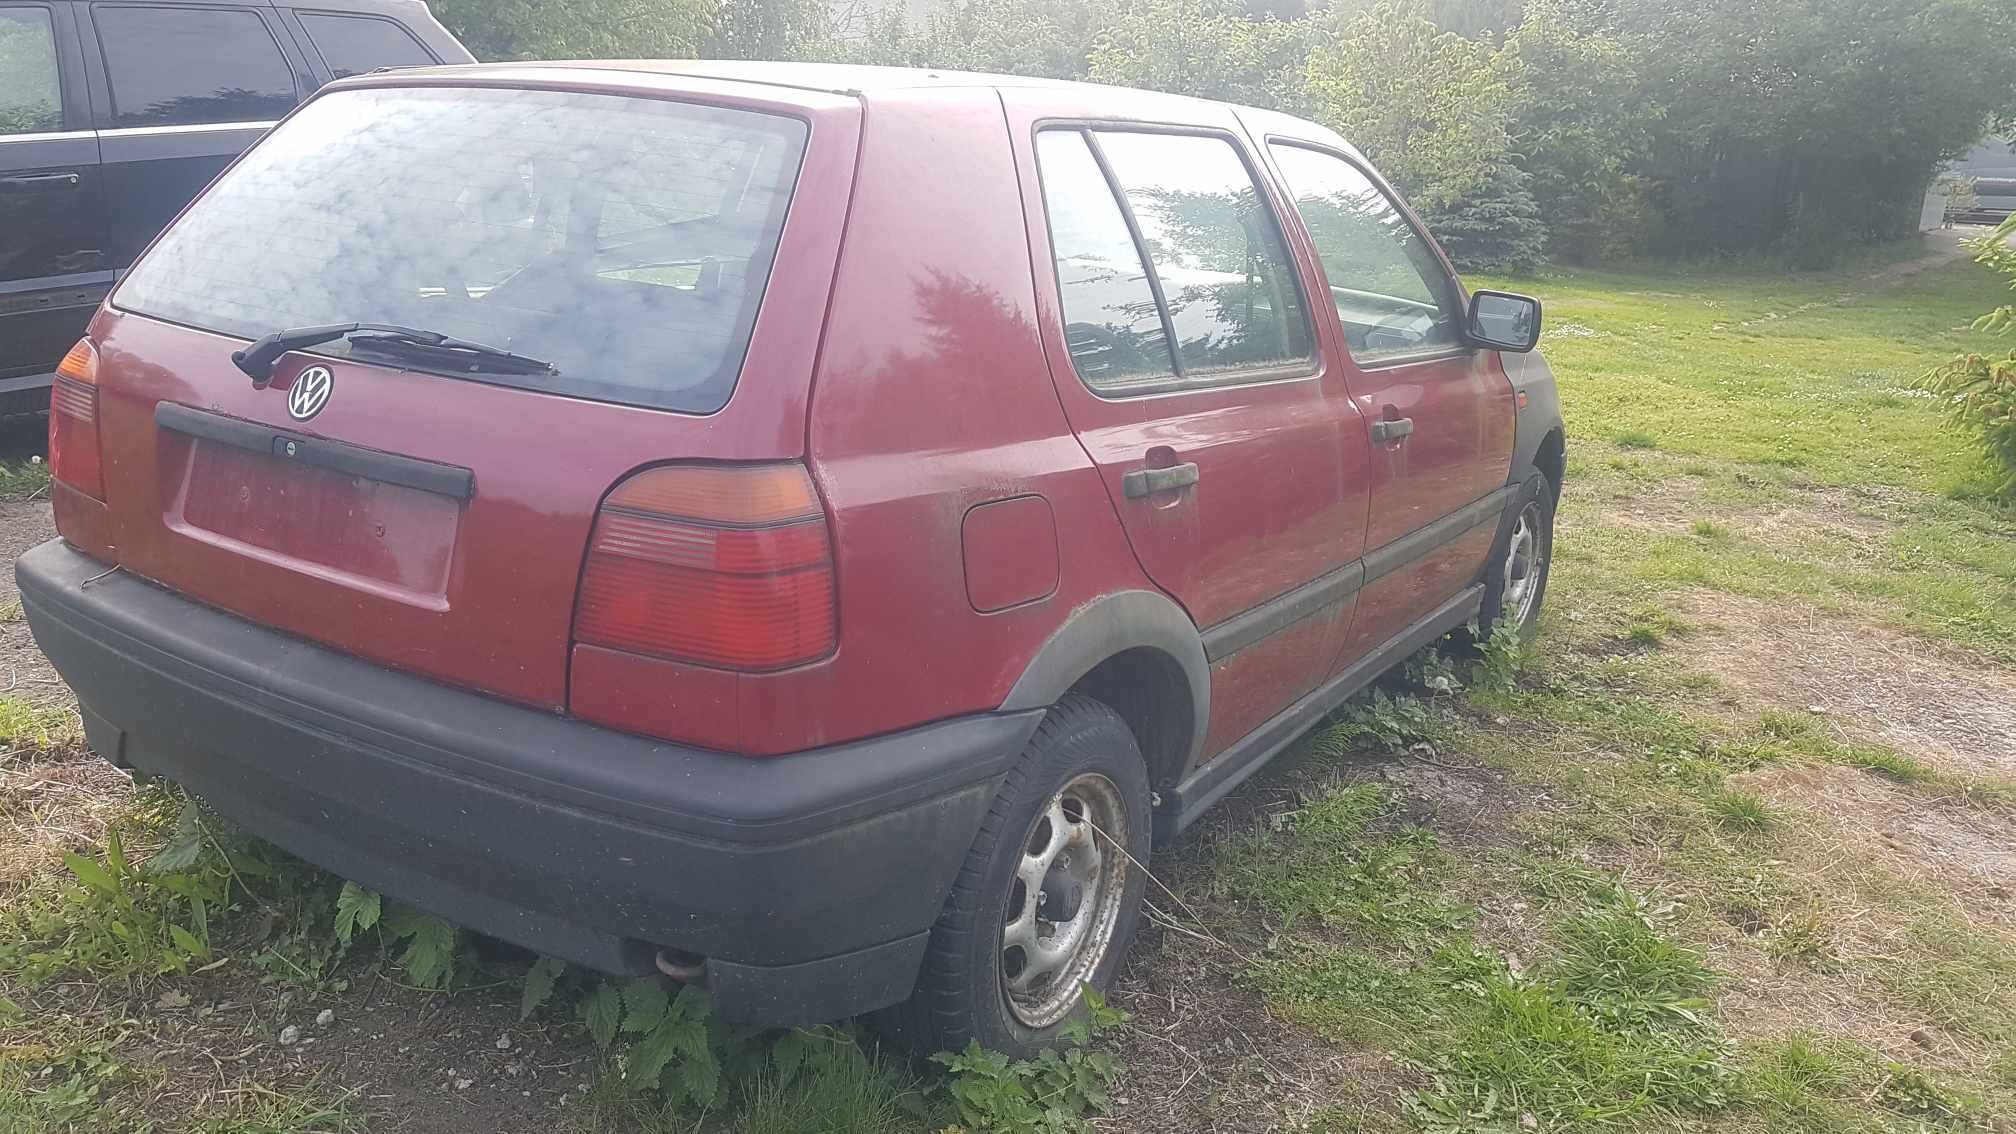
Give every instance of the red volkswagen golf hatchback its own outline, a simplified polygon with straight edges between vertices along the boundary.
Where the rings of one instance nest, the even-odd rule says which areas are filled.
[[[179,781],[247,828],[312,861],[487,933],[601,970],[703,982],[724,1018],[781,1025],[888,1008],[921,1047],[1038,1048],[1120,964],[1138,915],[1153,840],[1171,837],[1379,671],[1465,622],[1532,630],[1544,589],[1564,438],[1533,299],[1465,289],[1418,222],[1345,140],[1281,114],[1123,89],[956,74],[801,65],[612,63],[463,67],[357,77],[325,88],[237,162],[143,255],[62,365],[50,426],[59,539],[23,555],[16,570],[34,634],[79,696],[91,746],[109,760]]]

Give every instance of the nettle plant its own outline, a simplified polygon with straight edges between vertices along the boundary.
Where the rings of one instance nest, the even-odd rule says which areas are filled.
[[[1994,494],[2004,500],[2016,500],[2016,348],[2005,352],[1959,356],[1926,374],[1916,385],[1946,399],[1947,416],[1954,425],[1973,434],[2002,477]],[[1976,262],[2009,279],[2009,287],[2016,291],[2016,250],[2008,242],[2016,236],[2016,217],[2011,217],[1988,236],[1973,243]],[[2016,327],[2016,304],[2004,304],[1975,320],[1974,330],[2005,334]]]

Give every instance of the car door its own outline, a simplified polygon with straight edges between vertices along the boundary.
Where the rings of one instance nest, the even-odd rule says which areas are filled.
[[[1182,604],[1202,631],[1212,684],[1207,760],[1313,688],[1323,676],[1348,623],[1362,541],[1365,454],[1346,387],[1320,345],[1305,300],[1314,278],[1289,253],[1266,182],[1260,180],[1229,116],[1180,128],[1046,121],[1043,94],[1011,92],[1011,127],[1028,160],[1024,182],[1042,186],[1028,210],[1052,378],[1073,430],[1098,468],[1138,561],[1155,583]]]
[[[0,0],[0,412],[23,409],[47,387],[54,367],[78,337],[111,282],[102,254],[98,143],[91,126],[84,72],[68,3]]]
[[[97,111],[110,224],[107,252],[111,267],[122,270],[232,160],[290,110],[315,81],[270,9],[256,5],[98,2],[87,5],[90,28],[84,47],[106,96]]]
[[[1347,379],[1372,451],[1364,582],[1356,619],[1336,664],[1339,669],[1407,630],[1476,581],[1495,535],[1514,442],[1513,393],[1494,352],[1470,348],[1464,336],[1464,293],[1447,263],[1382,181],[1348,151],[1322,141],[1269,135],[1266,146],[1322,267],[1330,308],[1355,366]]]

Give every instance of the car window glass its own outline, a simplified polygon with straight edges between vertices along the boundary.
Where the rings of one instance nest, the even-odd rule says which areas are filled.
[[[1096,390],[1113,390],[1145,380],[1167,380],[1175,375],[1164,328],[1145,269],[1123,214],[1081,131],[1049,130],[1038,135],[1038,159],[1068,345],[1074,366],[1084,383]]]
[[[123,127],[208,123],[268,121],[285,115],[295,103],[292,71],[260,16],[251,10],[94,5],[93,13],[109,76],[116,124]]]
[[[1101,130],[1094,134],[1138,224],[1177,339],[1177,357],[1184,377],[1209,377],[1212,371],[1244,370],[1302,362],[1312,357],[1312,336],[1292,264],[1271,212],[1241,157],[1228,141],[1217,137]]]
[[[1389,198],[1357,167],[1334,155],[1298,146],[1275,144],[1272,150],[1323,266],[1351,353],[1360,362],[1455,348],[1461,342],[1456,291],[1440,261]]]
[[[165,319],[250,340],[281,328],[360,322],[415,326],[501,347],[555,364],[559,375],[483,374],[477,380],[686,412],[712,412],[725,404],[739,376],[809,134],[804,122],[775,115],[645,98],[527,89],[385,88],[320,95],[251,149],[164,234],[113,295],[115,305]],[[331,344],[315,349],[337,356],[356,345]]]
[[[61,129],[61,104],[54,36],[49,9],[37,7],[0,9],[0,135],[51,132]]]
[[[304,13],[298,16],[334,78],[338,79],[384,67],[428,66],[437,62],[406,29],[391,21],[374,18]]]

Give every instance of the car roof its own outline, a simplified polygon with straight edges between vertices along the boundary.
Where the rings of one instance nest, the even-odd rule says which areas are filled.
[[[479,75],[507,81],[518,73],[529,79],[560,69],[585,72],[608,72],[612,82],[642,74],[696,78],[852,95],[925,88],[1017,87],[1065,90],[1096,100],[1123,91],[1132,99],[1145,97],[1177,104],[1194,104],[1204,101],[1184,96],[1083,82],[947,69],[799,62],[720,60],[577,60],[482,64],[428,69],[426,73]]]

